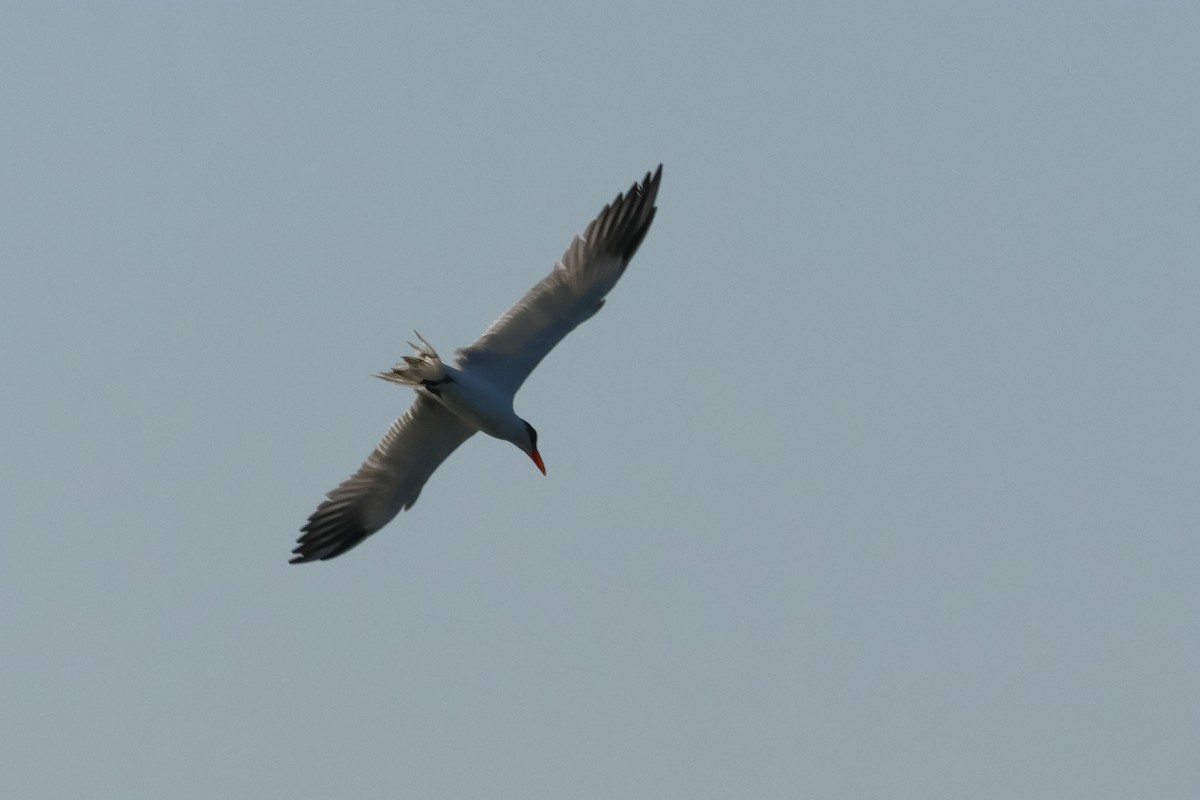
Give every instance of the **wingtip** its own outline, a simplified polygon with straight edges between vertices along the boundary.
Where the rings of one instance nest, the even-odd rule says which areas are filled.
[[[664,165],[660,162],[657,167],[653,172],[648,171],[643,180],[640,188],[644,191],[651,186],[655,186],[660,182]]]
[[[306,563],[317,560],[316,555],[312,552],[306,552],[306,545],[303,535],[296,543],[291,552],[291,557],[288,562],[290,564],[297,564]]]
[[[643,178],[640,182],[634,182],[627,192],[618,195],[613,204],[619,203],[625,197],[632,197],[638,194],[644,194],[652,191],[656,193],[658,184],[661,180],[663,165],[661,161],[655,170],[646,172]]]

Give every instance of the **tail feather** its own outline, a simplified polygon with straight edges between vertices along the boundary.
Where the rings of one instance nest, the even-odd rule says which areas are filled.
[[[415,332],[420,344],[407,343],[415,350],[415,355],[402,357],[402,361],[386,372],[377,373],[377,377],[393,383],[409,386],[417,386],[429,381],[438,382],[446,376],[444,365],[436,351],[419,333]]]

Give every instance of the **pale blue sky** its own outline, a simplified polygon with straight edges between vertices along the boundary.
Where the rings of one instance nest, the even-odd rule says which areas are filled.
[[[635,2],[594,4],[5,4],[0,33],[0,492],[6,519],[0,590],[0,796],[18,798],[1022,798],[1194,798],[1200,794],[1200,491],[1200,157],[1200,13],[1193,4],[711,4]],[[539,428],[546,479],[513,446],[476,437],[446,462],[413,509],[343,559],[298,567],[285,563],[299,527],[326,491],[354,470],[411,396],[370,376],[403,355],[414,327],[445,353],[468,342],[542,275],[599,207],[660,161],[666,164],[656,223],[608,306],[547,358],[517,398],[517,411]]]

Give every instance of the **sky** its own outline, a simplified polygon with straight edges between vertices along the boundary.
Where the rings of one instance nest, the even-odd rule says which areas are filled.
[[[638,3],[4,3],[0,40],[0,496],[5,518],[0,577],[0,796],[27,798],[922,798],[1193,798],[1200,795],[1200,491],[1200,225],[1200,10],[1186,3]],[[299,528],[326,492],[355,470],[411,397],[379,379],[418,330],[445,355],[470,341],[544,274],[600,207],[661,162],[665,166],[655,225],[603,311],[568,337],[523,386],[515,410],[537,427],[547,478],[511,445],[475,436],[437,471],[412,509],[343,558],[295,567],[286,563]]]

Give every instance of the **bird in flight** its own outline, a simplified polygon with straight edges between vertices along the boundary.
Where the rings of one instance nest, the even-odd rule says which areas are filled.
[[[432,473],[459,446],[478,431],[515,444],[545,474],[545,467],[538,450],[536,429],[513,411],[513,397],[531,372],[566,335],[597,312],[635,254],[654,219],[662,165],[614,199],[576,236],[552,271],[487,328],[483,335],[470,346],[457,350],[453,366],[446,364],[418,332],[413,354],[379,377],[414,390],[417,397],[355,473],[331,491],[304,524],[290,563],[327,560],[345,553],[391,521],[399,512],[412,506]]]

